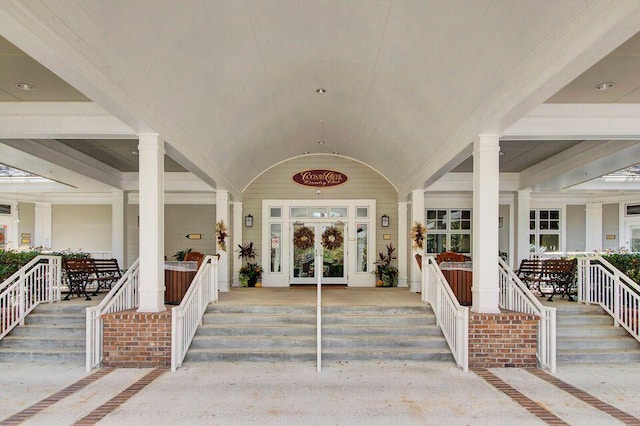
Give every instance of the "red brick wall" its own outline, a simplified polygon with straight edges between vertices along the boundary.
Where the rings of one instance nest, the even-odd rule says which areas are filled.
[[[134,310],[130,310],[103,315],[104,326],[103,353],[103,365],[111,367],[139,368],[148,367],[170,367],[171,363],[171,310],[157,313],[140,313]]]
[[[523,313],[508,311],[504,311],[499,314],[482,314],[470,312],[469,317],[469,368],[529,367],[536,367],[537,361],[536,357],[537,341],[537,316]]]

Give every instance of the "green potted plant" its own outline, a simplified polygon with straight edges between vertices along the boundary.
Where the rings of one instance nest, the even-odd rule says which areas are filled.
[[[376,267],[375,272],[377,279],[376,286],[389,287],[393,287],[397,286],[398,269],[391,264],[397,257],[395,254],[396,249],[391,242],[386,247],[386,253],[381,251],[378,258],[374,263]]]
[[[239,244],[237,252],[238,254],[238,258],[248,262],[239,269],[239,278],[241,286],[246,287],[255,287],[256,283],[260,279],[264,269],[258,263],[249,262],[249,260],[253,260],[258,256],[258,251],[253,246],[253,242],[250,242],[245,245]]]

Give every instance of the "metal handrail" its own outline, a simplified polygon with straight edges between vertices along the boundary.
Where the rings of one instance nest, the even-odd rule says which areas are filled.
[[[218,302],[218,257],[209,255],[205,257],[188,290],[179,305],[172,309],[171,357],[171,372],[181,366],[188,349],[198,328],[202,323],[202,319],[208,305],[212,302]]]
[[[422,303],[430,303],[435,314],[437,323],[440,327],[458,366],[466,372],[468,371],[468,347],[469,313],[468,307],[461,306],[442,273],[434,257],[428,256],[422,258]]]

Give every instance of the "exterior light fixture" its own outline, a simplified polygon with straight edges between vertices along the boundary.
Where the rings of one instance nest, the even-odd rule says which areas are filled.
[[[22,82],[20,83],[16,83],[15,87],[16,86],[19,89],[27,91],[34,91],[35,89],[36,88],[32,85],[27,83]]]
[[[606,82],[598,84],[593,88],[598,91],[603,91],[608,90],[614,87],[615,87],[615,83],[611,82]]]
[[[386,214],[384,214],[381,218],[381,226],[387,228],[385,227],[389,227],[390,221],[390,217]]]
[[[322,94],[326,93],[326,89],[322,88],[320,88],[316,90],[316,93],[321,94]]]
[[[249,215],[245,216],[245,227],[253,227],[253,217],[251,214],[247,214]]]

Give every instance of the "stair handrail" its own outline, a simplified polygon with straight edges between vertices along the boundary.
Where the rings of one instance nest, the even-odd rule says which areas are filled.
[[[24,325],[25,317],[40,303],[60,302],[61,298],[62,279],[61,256],[38,255],[0,284],[0,339],[7,335],[10,331],[18,325]]]
[[[103,357],[103,324],[102,315],[104,314],[134,309],[139,306],[139,258],[135,261],[112,288],[98,305],[86,308],[86,371],[88,372],[101,364]]]
[[[556,308],[544,306],[532,292],[528,288],[502,258],[498,256],[499,278],[499,307],[503,309],[531,314],[538,316],[538,327],[536,356],[541,367],[546,368],[552,373],[556,373]]]
[[[203,316],[209,304],[218,301],[218,257],[213,255],[207,255],[203,261],[190,286],[179,306],[172,308],[171,356],[171,371],[175,372],[177,368],[181,366],[195,334],[202,321]]]
[[[613,319],[615,327],[621,326],[629,332],[636,340],[640,341],[640,286],[634,281],[600,255],[578,256],[578,301],[590,304],[599,304]]]
[[[469,308],[460,305],[433,256],[422,256],[422,290],[421,297],[423,303],[430,303],[434,312],[437,324],[441,329],[458,367],[462,368],[464,372],[468,372],[468,357]]]

